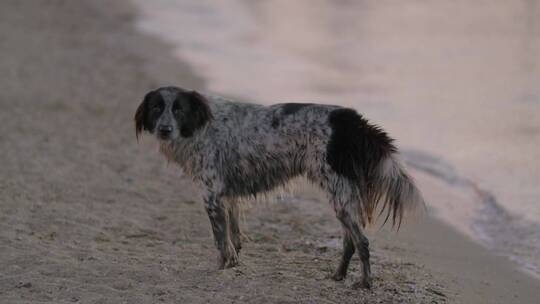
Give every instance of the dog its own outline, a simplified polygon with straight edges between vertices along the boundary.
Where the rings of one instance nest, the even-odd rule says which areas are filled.
[[[344,280],[352,256],[357,250],[362,266],[362,279],[354,285],[365,288],[371,288],[371,280],[369,242],[362,230],[374,221],[374,213],[386,214],[385,224],[390,217],[393,225],[399,227],[405,210],[424,204],[421,193],[398,160],[398,152],[391,138],[381,128],[370,123],[353,109],[330,105],[302,103],[284,103],[267,106],[232,101],[227,99],[177,87],[160,87],[147,93],[134,114],[136,138],[144,131],[155,135],[160,143],[160,150],[169,160],[178,164],[194,181],[201,189],[205,209],[210,220],[216,246],[219,251],[219,269],[237,266],[241,247],[238,211],[235,201],[260,195],[287,184],[290,179],[303,176],[323,190],[327,195],[343,230],[343,252],[339,264],[332,277],[335,281]]]

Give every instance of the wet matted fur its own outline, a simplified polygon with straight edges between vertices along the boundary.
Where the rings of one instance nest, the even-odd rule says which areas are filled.
[[[220,253],[220,268],[234,267],[238,262],[238,253],[241,247],[238,223],[238,209],[234,202],[247,197],[254,197],[285,185],[294,177],[303,176],[326,192],[343,230],[343,255],[332,279],[341,280],[345,277],[352,256],[356,250],[362,262],[363,276],[359,286],[370,288],[371,283],[368,240],[363,233],[363,228],[374,220],[374,213],[378,206],[394,224],[399,227],[405,209],[424,204],[420,193],[397,159],[397,150],[389,136],[380,128],[371,124],[353,109],[320,104],[286,103],[266,106],[237,102],[176,87],[164,87],[148,92],[135,113],[135,126],[137,137],[143,131],[155,134],[160,143],[161,150],[168,159],[179,164],[186,174],[190,175],[200,188],[211,224],[216,245]]]

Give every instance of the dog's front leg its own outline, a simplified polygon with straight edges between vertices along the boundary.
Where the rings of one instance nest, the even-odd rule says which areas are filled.
[[[212,194],[205,197],[205,208],[208,214],[211,224],[213,232],[215,243],[220,252],[219,261],[219,268],[221,269],[233,267],[238,264],[238,255],[231,241],[230,233],[230,229],[228,229],[228,216],[227,211],[223,203],[219,197],[213,194]]]
[[[239,207],[236,202],[232,202],[228,207],[228,221],[230,232],[230,236],[233,244],[238,255],[242,247],[241,242],[241,234],[239,222],[239,214],[240,212]]]

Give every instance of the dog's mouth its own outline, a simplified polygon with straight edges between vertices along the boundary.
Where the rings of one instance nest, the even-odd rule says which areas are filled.
[[[173,139],[172,138],[172,132],[158,132],[157,135],[158,139],[165,141]]]

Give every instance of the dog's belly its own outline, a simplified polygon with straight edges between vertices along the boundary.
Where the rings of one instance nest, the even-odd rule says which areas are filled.
[[[256,196],[263,193],[268,192],[278,187],[286,185],[289,180],[304,173],[305,170],[302,157],[298,155],[287,154],[281,155],[268,155],[265,157],[246,157],[239,159],[237,163],[229,167],[224,176],[225,195],[230,196]]]

